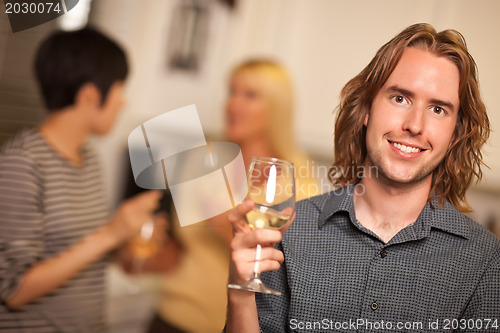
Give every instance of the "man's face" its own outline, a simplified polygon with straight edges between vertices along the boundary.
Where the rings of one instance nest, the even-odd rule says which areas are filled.
[[[116,121],[118,115],[122,109],[125,102],[123,82],[115,82],[111,87],[104,102],[97,111],[97,118],[95,122],[93,132],[100,135],[109,133]]]
[[[371,107],[367,112],[364,123],[367,128],[366,136],[367,154],[366,163],[377,167],[379,176],[392,183],[413,183],[426,181],[430,183],[432,172],[443,159],[452,140],[459,108],[459,71],[455,64],[444,57],[439,57],[429,52],[411,47],[406,49],[395,69],[373,100]]]

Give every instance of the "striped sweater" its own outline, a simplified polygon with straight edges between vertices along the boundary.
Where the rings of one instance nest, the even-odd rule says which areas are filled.
[[[36,263],[50,258],[63,251],[106,222],[108,215],[108,208],[103,189],[101,176],[96,154],[86,145],[82,152],[84,163],[80,166],[73,165],[61,156],[46,142],[37,129],[31,129],[22,132],[9,141],[0,152],[0,332],[101,332],[105,330],[104,308],[106,261],[102,259],[93,263],[53,292],[32,302],[19,311],[8,310],[4,302],[15,293],[26,272]]]

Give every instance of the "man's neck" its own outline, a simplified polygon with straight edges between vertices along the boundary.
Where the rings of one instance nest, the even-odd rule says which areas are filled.
[[[50,114],[48,118],[40,125],[40,132],[45,139],[52,147],[55,150],[72,164],[79,165],[83,162],[81,154],[81,149],[88,137],[90,133],[89,129],[86,126],[86,119],[82,115],[81,110],[77,110],[74,108],[68,108]]]
[[[396,184],[384,178],[369,174],[361,180],[356,189],[354,196],[354,204],[356,217],[362,225],[373,232],[386,243],[400,231],[409,225],[416,221],[416,220],[425,206],[428,199],[431,186],[431,175],[419,182],[408,184]]]

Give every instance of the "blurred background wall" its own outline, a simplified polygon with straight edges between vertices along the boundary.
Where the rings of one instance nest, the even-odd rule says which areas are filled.
[[[496,0],[209,0],[95,0],[89,3],[88,21],[121,42],[127,48],[132,70],[127,85],[128,103],[111,135],[95,139],[101,153],[110,200],[114,205],[120,200],[124,182],[126,139],[131,130],[147,119],[185,105],[196,104],[206,135],[221,138],[224,125],[224,102],[227,91],[227,79],[231,68],[240,61],[255,56],[270,57],[281,62],[289,69],[295,82],[296,98],[296,131],[299,144],[320,164],[330,164],[333,156],[333,134],[334,112],[341,87],[365,66],[380,46],[408,25],[419,22],[429,22],[439,30],[450,28],[458,29],[465,37],[479,68],[480,86],[494,131],[486,149],[485,161],[489,165],[482,182],[469,191],[469,199],[475,211],[472,216],[500,234],[500,98],[500,63],[500,1]],[[3,7],[0,22],[0,141],[4,141],[16,131],[43,119],[43,107],[31,74],[32,55],[40,39],[61,23],[54,21],[32,29],[12,34]],[[84,5],[82,0],[74,10]]]

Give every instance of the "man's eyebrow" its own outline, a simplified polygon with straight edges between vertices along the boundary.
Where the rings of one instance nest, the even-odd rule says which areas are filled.
[[[391,86],[386,90],[390,93],[399,93],[399,94],[413,98],[415,94],[412,92],[408,90],[394,85],[395,86]],[[452,102],[435,99],[431,99],[430,102],[431,103],[441,107],[447,108],[452,111],[456,110]]]
[[[388,92],[393,93],[399,93],[399,94],[413,98],[414,97],[414,93],[410,91],[403,88],[401,88],[397,86],[394,85],[387,88]]]
[[[441,107],[447,108],[452,111],[456,110],[455,109],[454,105],[450,102],[444,101],[437,99],[431,99],[430,101],[431,103]]]

